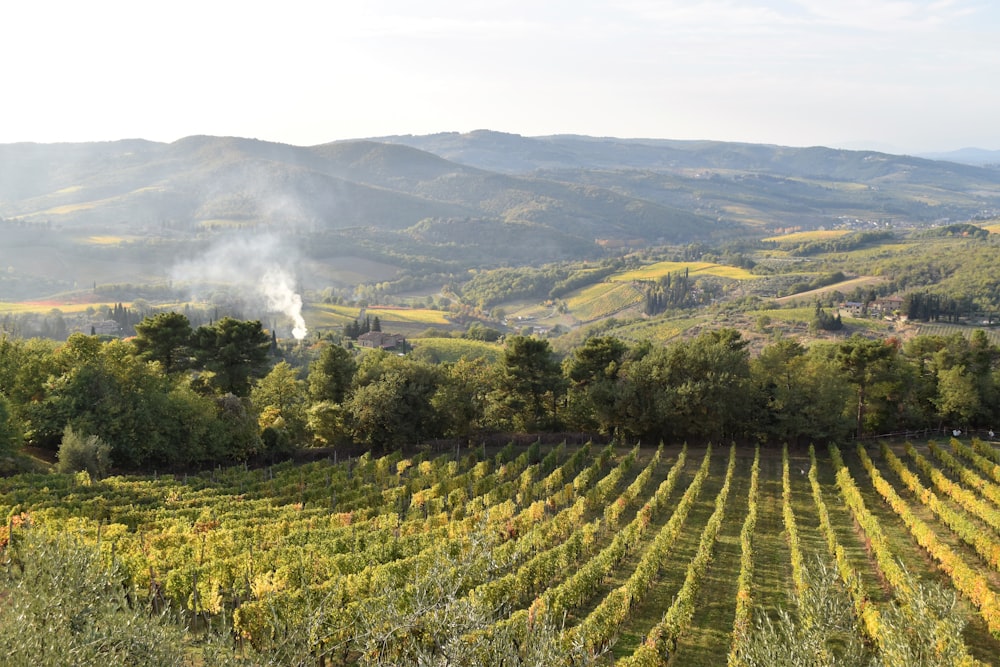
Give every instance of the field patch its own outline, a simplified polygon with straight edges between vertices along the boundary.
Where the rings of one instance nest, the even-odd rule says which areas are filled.
[[[384,306],[369,306],[366,310],[366,314],[379,318],[381,322],[400,322],[413,324],[436,325],[450,324],[446,311],[426,308],[408,308]]]
[[[609,282],[596,284],[580,290],[566,299],[566,305],[574,316],[583,323],[611,316],[621,311],[642,304],[645,292],[630,282]]]
[[[410,341],[415,351],[424,352],[438,362],[455,362],[463,358],[484,358],[493,363],[498,362],[503,353],[503,347],[495,343],[466,339],[440,337],[436,338],[429,337],[427,338],[418,338]]]
[[[747,280],[759,278],[758,276],[743,268],[707,262],[682,262],[662,261],[637,269],[627,271],[612,275],[609,280],[617,282],[630,281],[653,281],[670,274],[686,271],[691,275],[709,275],[738,280]]]
[[[364,313],[373,319],[378,316],[382,330],[386,332],[401,333],[410,336],[430,326],[454,326],[444,311],[425,308],[412,308],[369,306]],[[317,303],[308,303],[304,310],[304,315],[309,325],[316,328],[339,328],[361,318],[361,309],[357,306]]]
[[[776,302],[781,304],[792,303],[801,300],[814,300],[821,296],[834,291],[845,293],[853,291],[859,287],[865,287],[885,282],[887,278],[876,276],[860,276],[812,290],[805,291],[775,299]]]
[[[808,230],[764,238],[764,241],[776,242],[782,244],[795,244],[812,241],[839,238],[850,233],[850,230]]]
[[[0,302],[0,313],[32,313],[45,314],[55,309],[65,313],[81,313],[93,308],[99,312],[110,307],[106,302],[79,302],[47,299],[21,302]],[[126,302],[122,304],[129,308],[132,303]]]
[[[85,243],[92,245],[117,245],[121,243],[138,239],[140,237],[132,236],[100,235],[95,235],[93,236],[89,236],[82,239]]]
[[[336,283],[352,286],[368,282],[390,280],[399,273],[399,268],[393,265],[355,256],[339,256],[324,259],[320,261],[306,261],[308,269],[319,278],[328,283]]]

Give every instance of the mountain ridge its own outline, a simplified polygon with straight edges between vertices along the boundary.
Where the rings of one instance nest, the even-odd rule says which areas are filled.
[[[877,152],[725,142],[552,135],[539,138],[479,129],[473,132],[357,139],[302,146],[238,137],[193,136],[166,143],[135,139],[89,143],[0,145],[0,217],[6,242],[0,249],[0,265],[22,285],[35,281],[86,284],[128,274],[124,266],[141,267],[144,281],[199,245],[213,244],[226,235],[276,234],[315,267],[349,255],[429,276],[488,266],[532,265],[556,260],[597,258],[635,248],[760,238],[776,229],[882,225],[926,225],[942,220],[965,220],[1000,208],[1000,170]],[[319,286],[325,274],[303,279]],[[107,258],[114,257],[119,269],[112,273]]]

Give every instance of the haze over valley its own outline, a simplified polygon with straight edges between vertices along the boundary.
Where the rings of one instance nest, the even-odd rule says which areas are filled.
[[[0,300],[42,299],[115,283],[142,287],[251,282],[272,267],[289,274],[300,290],[338,289],[349,295],[356,285],[409,277],[411,286],[436,289],[449,280],[464,281],[470,269],[607,258],[635,250],[700,243],[717,246],[741,239],[759,239],[790,230],[899,230],[994,217],[1000,209],[1000,168],[872,152],[713,142],[597,138],[566,135],[530,137],[487,131],[357,140],[302,147],[229,137],[191,137],[168,144],[135,140],[79,144],[10,144],[0,146],[0,218],[5,242],[0,247]]]

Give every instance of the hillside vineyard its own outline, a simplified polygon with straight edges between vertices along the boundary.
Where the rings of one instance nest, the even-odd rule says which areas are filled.
[[[256,664],[267,655],[303,655],[308,664],[483,664],[505,650],[512,656],[545,655],[545,664],[752,665],[780,650],[761,646],[769,635],[763,613],[807,642],[827,640],[829,651],[849,650],[876,664],[992,664],[1000,654],[1000,451],[986,440],[953,438],[925,443],[799,449],[669,445],[646,447],[509,445],[493,453],[478,448],[460,453],[374,456],[252,469],[239,466],[196,475],[90,478],[86,475],[21,475],[0,480],[0,508],[8,519],[0,534],[8,576],[17,579],[19,547],[62,540],[97,555],[93,566],[113,569],[138,600],[174,609],[238,640],[230,656],[238,664]],[[31,637],[19,631],[0,604],[0,636],[8,650],[30,654]],[[816,617],[816,591],[824,591],[825,617]],[[204,641],[203,633],[186,636],[186,651]]]

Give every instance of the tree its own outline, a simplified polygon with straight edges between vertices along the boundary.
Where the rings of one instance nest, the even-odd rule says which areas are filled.
[[[320,353],[319,358],[309,365],[308,384],[310,398],[314,401],[329,401],[335,403],[343,403],[351,384],[357,366],[350,352],[341,346],[337,345],[327,345]]]
[[[189,365],[192,330],[189,320],[185,315],[174,312],[168,312],[145,318],[135,326],[136,335],[132,342],[139,357],[145,360],[159,362],[167,373],[185,368]]]
[[[820,354],[814,354],[794,340],[782,339],[766,347],[750,364],[754,387],[754,400],[757,406],[753,421],[761,440],[777,442],[797,442],[826,441],[848,435],[851,423],[843,417],[844,406],[849,399],[849,388],[834,365]]]
[[[897,350],[893,344],[885,341],[866,339],[856,335],[838,345],[835,354],[835,360],[849,383],[855,386],[857,394],[856,427],[856,434],[859,438],[865,432],[866,414],[871,398],[868,394],[875,384],[890,378]]]
[[[968,372],[964,366],[954,366],[947,369],[938,370],[938,396],[935,403],[940,418],[948,423],[966,426],[973,423],[982,411],[983,407],[980,402],[980,396],[974,377]]]
[[[281,431],[284,439],[291,444],[300,444],[304,441],[307,422],[308,395],[305,382],[298,377],[298,373],[286,361],[281,361],[273,367],[267,375],[256,382],[250,394],[250,398],[259,415],[259,425],[263,430],[270,429]]]
[[[263,330],[260,321],[244,321],[225,316],[213,326],[201,326],[195,332],[193,338],[196,358],[202,368],[213,373],[210,383],[221,393],[232,393],[238,396],[247,396],[253,378],[260,376],[267,364],[270,339]]]
[[[434,407],[433,399],[441,383],[441,370],[435,366],[378,351],[366,356],[356,376],[356,386],[345,405],[351,430],[358,441],[387,449],[439,436],[441,432],[439,415]]]
[[[13,417],[10,412],[9,407],[9,403],[4,395],[0,392],[0,457],[6,456],[12,453],[16,448],[20,441],[20,434]]]
[[[702,334],[690,341],[679,343],[668,348],[663,371],[666,383],[672,389],[671,412],[678,425],[677,431],[685,437],[693,437],[706,440],[737,435],[744,431],[750,415],[751,402],[749,358],[747,343],[735,329],[722,329]]]
[[[456,362],[442,366],[443,376],[442,381],[432,399],[432,404],[442,421],[443,431],[448,436],[461,438],[468,441],[472,434],[485,428],[490,393],[496,385],[496,366],[483,358],[463,358]]]
[[[47,535],[40,530],[24,530],[23,539],[13,543],[14,550],[9,554],[19,567],[6,567],[0,575],[0,594],[5,602],[0,607],[0,643],[4,648],[4,664],[44,667],[67,664],[88,665],[121,665],[159,667],[184,664],[188,648],[183,627],[174,623],[169,615],[152,613],[145,595],[122,584],[131,578],[119,559],[108,560],[96,549],[82,545],[79,536],[64,534]]]
[[[560,367],[547,340],[524,336],[514,336],[507,339],[501,366],[500,390],[504,393],[504,401],[511,412],[516,428],[528,431],[553,426],[556,418],[556,405],[564,387],[564,382]]]
[[[568,409],[569,417],[577,427],[585,429],[595,428],[604,433],[617,432],[620,426],[618,398],[621,394],[619,390],[621,369],[628,352],[628,345],[614,337],[591,337],[563,363],[564,372],[569,382]]]
[[[71,473],[85,471],[93,478],[98,478],[106,475],[110,467],[110,446],[105,443],[96,435],[87,436],[74,430],[71,426],[67,425],[64,432],[62,442],[58,451],[58,471],[62,473]]]
[[[220,455],[218,425],[210,400],[196,395],[185,378],[166,376],[158,365],[147,364],[135,356],[133,347],[127,342],[116,340],[106,344],[99,343],[91,355],[89,337],[81,336],[82,340],[71,340],[59,350],[56,357],[75,359],[46,383],[44,396],[30,404],[28,415],[29,437],[37,444],[55,446],[67,426],[99,437],[111,447],[112,458],[116,464],[138,467],[154,463],[198,462]]]

